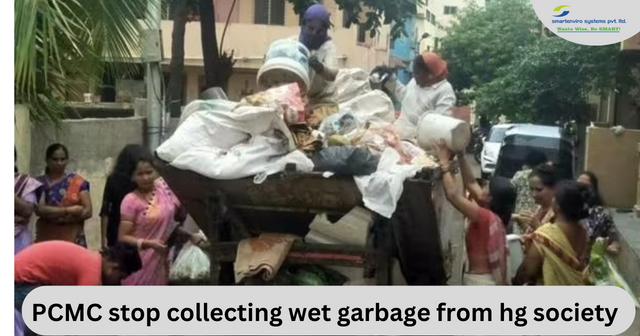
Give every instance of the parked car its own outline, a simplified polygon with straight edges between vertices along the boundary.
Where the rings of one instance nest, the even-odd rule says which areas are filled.
[[[535,151],[543,154],[557,166],[559,176],[564,179],[574,179],[576,171],[576,151],[571,137],[564,134],[561,127],[553,126],[547,126],[528,124],[521,124],[516,127],[510,128],[506,133],[503,139],[497,162],[495,166],[494,175],[508,178],[512,178],[516,172],[522,169],[525,159],[530,152]]]
[[[481,172],[482,178],[487,178],[492,175],[495,169],[503,139],[504,139],[507,130],[515,126],[514,124],[499,124],[491,127],[491,128],[484,142],[481,157]]]

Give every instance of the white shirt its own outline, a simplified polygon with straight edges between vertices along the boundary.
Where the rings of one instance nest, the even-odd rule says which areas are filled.
[[[421,118],[428,113],[434,113],[442,115],[452,116],[452,109],[455,105],[456,101],[455,93],[451,85],[446,79],[427,87],[420,87],[413,78],[405,87],[397,82],[394,92],[397,99],[401,102],[402,106],[400,115],[395,124],[400,130],[402,139],[415,139],[417,126]]]
[[[334,82],[327,81],[321,76],[317,75],[313,69],[309,69],[310,86],[308,92],[308,96],[312,104],[327,102],[332,102],[335,92],[335,86]],[[322,62],[326,67],[336,69],[338,66],[337,50],[335,44],[332,40],[326,40],[319,49],[310,51],[310,56],[316,56],[320,62]],[[293,39],[298,40],[298,37],[292,37]]]

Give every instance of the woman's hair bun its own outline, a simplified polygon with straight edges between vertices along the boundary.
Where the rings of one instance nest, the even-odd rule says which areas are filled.
[[[572,180],[566,180],[560,182],[556,188],[556,193],[555,195],[556,201],[562,213],[567,220],[577,222],[588,217],[589,215],[589,201],[591,197],[591,192],[589,187]]]

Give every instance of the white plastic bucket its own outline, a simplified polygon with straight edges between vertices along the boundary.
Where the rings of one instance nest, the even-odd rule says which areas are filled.
[[[295,82],[298,83],[302,92],[306,93],[310,85],[309,70],[309,64],[308,66],[310,52],[304,45],[293,39],[282,39],[272,43],[267,52],[265,58],[265,62],[259,70],[257,76],[257,85],[262,90]]]
[[[457,152],[463,151],[469,143],[471,134],[469,125],[464,121],[451,117],[432,113],[424,115],[418,124],[417,133],[417,140],[420,147],[427,149],[432,147],[432,143],[443,138],[447,145],[452,151]]]

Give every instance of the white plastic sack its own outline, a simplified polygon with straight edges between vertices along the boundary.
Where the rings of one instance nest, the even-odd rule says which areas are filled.
[[[190,170],[207,177],[214,179],[227,180],[243,178],[256,175],[265,171],[269,165],[273,164],[288,153],[287,141],[281,138],[270,137],[259,135],[251,138],[248,142],[242,143],[231,148],[227,151],[211,146],[199,146],[190,148],[171,161],[171,165],[179,169]]]
[[[189,109],[185,109],[185,113],[194,108],[207,108],[192,113],[183,122],[169,139],[160,145],[156,151],[160,158],[170,163],[180,156],[194,147],[203,147],[211,151],[218,150],[226,150],[245,141],[252,135],[259,135],[274,129],[280,130],[286,135],[290,137],[290,133],[277,109],[252,106],[244,106],[234,102],[219,100],[208,100],[206,101],[195,101],[188,105]]]
[[[391,218],[396,209],[397,204],[403,192],[403,188],[405,180],[414,176],[421,168],[416,165],[403,165],[397,164],[402,160],[399,154],[395,149],[387,147],[383,152],[378,165],[378,170],[373,174],[368,176],[354,177],[357,186],[363,196],[364,205],[369,209],[387,218]]]
[[[339,105],[340,110],[350,110],[358,123],[358,127],[363,128],[368,122],[372,126],[378,126],[382,127],[390,124],[395,121],[395,110],[392,100],[383,92],[379,90],[374,90],[361,95]]]
[[[189,242],[187,242],[179,253],[175,261],[171,266],[169,275],[171,280],[195,280],[208,278],[210,273],[210,260],[206,253],[204,252],[198,247]]]
[[[259,184],[265,181],[268,176],[274,174],[284,171],[287,164],[296,164],[296,171],[306,173],[312,172],[314,168],[314,164],[312,160],[307,157],[304,153],[299,150],[296,150],[278,159],[274,162],[266,166],[262,172],[256,175],[254,179],[254,183]]]
[[[343,103],[362,95],[372,90],[369,81],[369,75],[361,69],[354,68],[352,69],[340,69],[334,82],[335,90],[335,99],[338,104]]]

